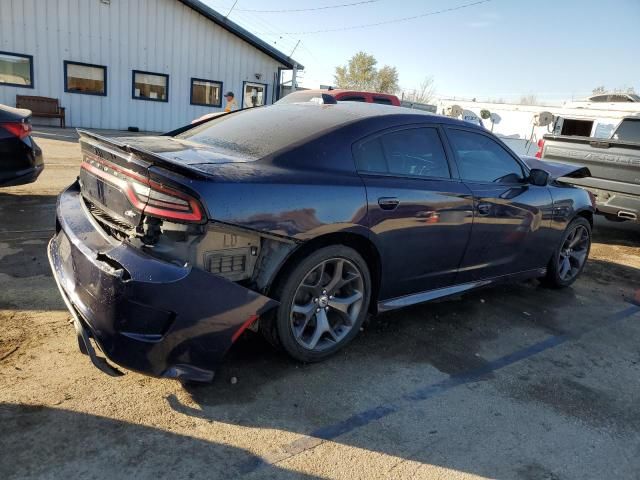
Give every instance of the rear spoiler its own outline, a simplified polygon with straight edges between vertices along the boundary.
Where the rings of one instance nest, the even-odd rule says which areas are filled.
[[[144,160],[152,164],[192,178],[200,178],[198,179],[210,178],[205,173],[169,159],[158,154],[141,148],[132,146],[118,139],[127,137],[107,137],[82,129],[76,129],[80,139],[85,138],[93,139],[110,147],[114,147],[126,153],[134,154]]]
[[[559,162],[543,160],[529,156],[521,156],[521,159],[532,169],[538,169],[546,171],[553,180],[563,177],[568,178],[583,178],[592,176],[590,170],[585,166]]]

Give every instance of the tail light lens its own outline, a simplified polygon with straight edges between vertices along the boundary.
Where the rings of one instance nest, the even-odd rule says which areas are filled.
[[[544,139],[540,139],[537,143],[538,149],[534,156],[537,158],[542,158],[542,155],[544,147],[545,140]]]
[[[19,138],[19,139],[23,139],[28,136],[32,133],[32,128],[31,124],[27,121],[21,122],[12,122],[0,123],[0,126],[7,130],[13,135]]]
[[[181,192],[165,186],[153,181],[147,181],[143,183],[132,182],[130,191],[125,192],[131,201],[131,193],[136,201],[144,206],[143,210],[145,214],[167,219],[191,222],[199,222],[203,220],[202,210],[195,199]]]
[[[175,189],[166,186],[104,160],[96,156],[85,154],[85,159],[82,163],[81,167],[89,172],[118,187],[124,192],[132,206],[145,214],[164,219],[182,222],[199,223],[204,220],[203,210],[198,201],[191,196]]]

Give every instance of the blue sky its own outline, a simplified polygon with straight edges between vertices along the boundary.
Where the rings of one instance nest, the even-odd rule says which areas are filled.
[[[425,76],[433,76],[437,95],[514,100],[525,94],[535,94],[541,100],[557,101],[587,96],[595,86],[604,85],[608,88],[633,87],[640,92],[640,0],[611,0],[606,2],[590,0],[494,0],[454,11],[387,25],[334,32],[307,34],[305,32],[367,24],[428,13],[471,3],[476,0],[379,0],[356,6],[306,12],[260,13],[246,10],[303,9],[355,2],[359,0],[239,0],[229,17],[289,55],[298,41],[302,41],[292,56],[305,65],[302,86],[314,88],[332,83],[335,66],[345,63],[355,52],[362,50],[375,56],[380,66],[387,64],[398,68],[401,88],[415,89]],[[234,0],[203,0],[209,5],[226,15]]]

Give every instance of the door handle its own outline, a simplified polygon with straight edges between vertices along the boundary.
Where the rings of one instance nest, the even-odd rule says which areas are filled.
[[[479,216],[486,216],[490,214],[491,212],[491,204],[487,203],[479,203],[477,206],[477,211]]]
[[[379,197],[378,202],[379,206],[384,210],[393,210],[398,206],[400,202],[398,198],[394,197]]]

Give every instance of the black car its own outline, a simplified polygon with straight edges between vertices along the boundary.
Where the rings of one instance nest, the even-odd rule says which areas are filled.
[[[201,381],[209,381],[225,352],[246,328],[261,331],[268,340],[302,362],[322,360],[355,338],[366,315],[419,303],[502,281],[538,277],[555,288],[570,285],[582,271],[589,253],[594,206],[587,192],[556,181],[560,176],[589,174],[579,167],[537,162],[532,168],[488,131],[461,121],[397,107],[351,103],[325,105],[312,103],[279,105],[230,113],[162,136],[106,138],[81,130],[82,160],[79,180],[60,195],[57,208],[57,231],[49,246],[50,262],[62,294],[74,318],[81,348],[101,370],[116,376],[120,372],[94,350],[92,339],[111,362],[151,375]]]
[[[42,152],[31,136],[32,129],[30,121],[31,115],[30,110],[12,108],[4,105],[0,105],[0,187],[27,184],[35,181],[44,168]]]

